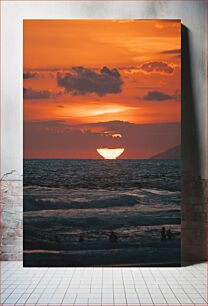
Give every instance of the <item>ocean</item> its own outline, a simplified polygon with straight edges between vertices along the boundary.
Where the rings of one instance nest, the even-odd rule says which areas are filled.
[[[24,266],[173,266],[180,266],[180,237],[181,183],[181,164],[179,160],[107,160],[73,159],[26,159],[24,163]],[[172,233],[172,239],[161,240],[161,229],[164,225],[166,230],[170,229]],[[110,239],[113,231],[116,241]]]

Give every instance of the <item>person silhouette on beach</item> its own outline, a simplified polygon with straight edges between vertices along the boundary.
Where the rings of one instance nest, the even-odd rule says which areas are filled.
[[[59,236],[55,236],[55,239],[56,243],[60,243],[61,241],[60,237]]]
[[[118,240],[118,238],[116,234],[112,231],[109,237],[109,241],[113,243],[116,243]]]
[[[83,234],[80,234],[79,238],[79,242],[82,243],[84,241],[84,237]]]
[[[173,235],[172,231],[170,230],[172,229],[168,229],[167,234],[168,240],[171,240]]]
[[[162,227],[161,232],[161,241],[166,241],[166,231],[165,227]]]

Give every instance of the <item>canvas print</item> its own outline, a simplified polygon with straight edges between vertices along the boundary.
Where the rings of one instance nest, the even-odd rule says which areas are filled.
[[[180,249],[181,169],[180,147],[181,114],[181,20],[23,20],[23,59],[24,151],[24,266],[86,267],[149,266],[180,266]]]

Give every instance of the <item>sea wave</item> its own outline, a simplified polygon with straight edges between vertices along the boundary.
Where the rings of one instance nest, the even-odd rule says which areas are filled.
[[[179,191],[173,191],[161,189],[148,189],[142,188],[144,189],[140,189],[144,192],[145,192],[157,195],[163,196],[176,195],[180,195],[181,192]]]
[[[100,231],[105,229],[109,230],[121,228],[123,229],[127,226],[140,226],[157,225],[176,224],[180,224],[180,211],[178,210],[161,211],[145,212],[139,212],[129,213],[127,216],[125,213],[119,214],[121,213],[96,214],[96,212],[93,214],[81,214],[73,216],[69,213],[64,214],[59,212],[57,213],[53,210],[46,210],[44,211],[38,211],[34,213],[26,213],[24,217],[24,223],[26,227],[27,223],[30,226],[35,225],[35,227],[42,228],[46,227],[48,229],[53,227],[56,232],[60,227],[63,232],[63,228],[84,229],[98,230]]]
[[[56,201],[52,199],[39,199],[39,200],[31,198],[24,199],[24,211],[44,210],[47,209],[53,210],[58,209],[79,209],[100,208],[114,207],[118,206],[120,207],[123,206],[131,206],[135,205],[139,203],[138,197],[137,196],[125,195],[121,195],[117,197],[112,197],[101,199],[81,202],[75,201],[68,202],[64,202]]]

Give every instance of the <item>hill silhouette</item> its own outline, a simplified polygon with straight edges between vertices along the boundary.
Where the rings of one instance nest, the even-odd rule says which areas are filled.
[[[181,157],[181,145],[177,145],[177,146],[171,148],[167,150],[152,156],[150,159],[180,159]]]

